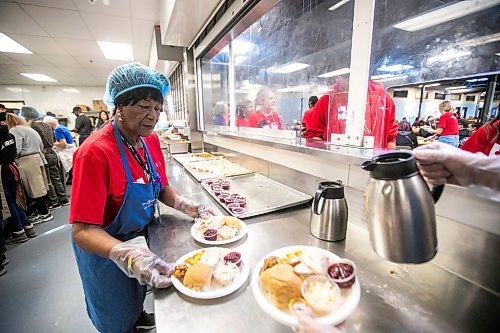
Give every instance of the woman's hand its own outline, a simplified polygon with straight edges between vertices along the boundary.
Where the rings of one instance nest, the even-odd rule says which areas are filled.
[[[216,215],[213,209],[205,205],[192,200],[190,200],[181,196],[177,195],[175,198],[174,208],[194,218],[203,217],[210,215]]]
[[[156,288],[165,288],[171,285],[170,277],[173,270],[173,264],[165,262],[149,250],[143,237],[138,237],[131,240],[115,245],[109,253],[109,257],[127,276],[136,278],[141,285],[149,285]]]

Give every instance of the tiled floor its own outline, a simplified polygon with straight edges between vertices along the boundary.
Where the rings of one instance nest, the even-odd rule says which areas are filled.
[[[39,236],[25,243],[8,247],[6,255],[10,262],[7,266],[8,272],[0,278],[0,332],[11,333],[46,333],[68,332],[77,333],[89,333],[96,332],[86,314],[82,288],[70,242],[70,235],[71,227],[67,224],[69,212],[69,207],[64,207],[53,212],[54,220],[34,226]],[[148,312],[153,312],[152,294],[147,296],[145,307]]]

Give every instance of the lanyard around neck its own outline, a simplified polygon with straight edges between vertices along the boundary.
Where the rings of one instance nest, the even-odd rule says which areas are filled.
[[[146,164],[143,160],[142,160],[136,149],[124,136],[120,134],[121,139],[130,151],[135,159],[139,164],[143,172],[146,177],[148,182],[151,182],[152,176],[152,172],[149,167],[149,165],[147,162],[147,157],[145,153]]]

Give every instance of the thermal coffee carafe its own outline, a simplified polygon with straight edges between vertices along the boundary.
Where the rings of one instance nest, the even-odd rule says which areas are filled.
[[[443,190],[443,185],[435,187],[430,191],[425,181],[419,173],[415,159],[411,152],[393,152],[376,157],[362,164],[362,168],[370,172],[370,178],[365,193],[365,208],[369,225],[370,240],[374,251],[381,257],[396,263],[422,263],[431,260],[437,252],[438,246],[436,232],[435,210],[434,204],[439,198]]]
[[[310,233],[317,238],[328,241],[340,241],[345,239],[346,235],[348,216],[348,208],[344,193],[344,186],[341,181],[334,182],[320,182],[312,204],[310,222]]]

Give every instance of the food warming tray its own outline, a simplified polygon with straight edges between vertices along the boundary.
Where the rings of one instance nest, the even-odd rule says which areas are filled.
[[[230,188],[228,191],[232,194],[236,193],[246,197],[246,203],[245,212],[242,214],[234,214],[227,208],[225,204],[220,203],[223,208],[230,214],[239,218],[245,218],[264,214],[286,208],[306,203],[312,199],[311,196],[275,181],[258,173],[227,177],[220,178],[230,182]],[[201,184],[210,195],[216,200],[220,202],[211,189],[212,188],[204,180]]]
[[[221,159],[224,157],[222,156],[216,156],[207,158],[199,157],[195,156],[201,153],[187,153],[185,154],[176,154],[171,156],[180,164],[185,167],[188,163],[193,162],[205,160],[217,159]]]
[[[232,177],[236,175],[241,175],[253,173],[253,171],[249,170],[246,172],[237,173],[233,175],[229,176],[220,175],[212,172],[206,172],[197,170],[190,167],[189,164],[192,161],[188,162],[185,162],[185,164],[181,163],[186,171],[199,182],[209,179],[216,178]],[[214,160],[213,158],[211,159],[203,159],[207,161]],[[199,161],[194,161],[195,162],[201,162]],[[175,155],[174,158],[176,157]]]

